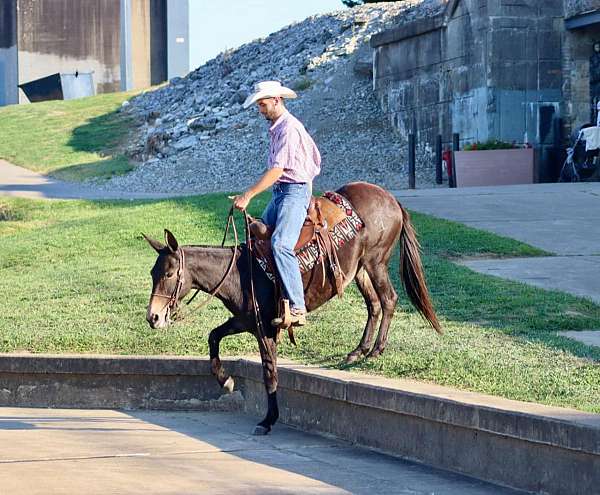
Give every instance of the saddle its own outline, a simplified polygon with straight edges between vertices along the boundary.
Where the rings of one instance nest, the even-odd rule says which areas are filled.
[[[341,297],[343,292],[343,282],[344,274],[341,269],[337,255],[337,249],[330,233],[331,229],[346,218],[344,210],[325,197],[311,197],[305,220],[295,247],[296,253],[310,243],[315,243],[322,258],[323,284],[327,277],[326,266],[333,279],[336,294]],[[254,249],[261,258],[272,260],[271,239],[273,229],[260,221],[253,218],[248,228],[254,240]],[[282,319],[284,322],[281,327],[288,328],[285,323],[288,319],[289,307],[284,303],[288,301],[282,300],[279,305]],[[277,273],[273,265],[273,273]]]

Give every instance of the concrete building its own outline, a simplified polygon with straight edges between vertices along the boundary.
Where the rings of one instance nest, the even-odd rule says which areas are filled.
[[[439,133],[448,144],[453,133],[459,133],[463,143],[495,139],[522,144],[529,143],[539,149],[540,180],[553,180],[560,157],[558,153],[571,131],[595,117],[595,106],[600,97],[600,43],[594,56],[594,44],[600,40],[600,0],[447,0],[435,15],[414,20],[374,36],[370,42],[374,50],[374,89],[392,124],[404,133],[415,132],[419,142],[432,147]]]
[[[164,0],[1,0],[0,5],[0,105],[28,101],[19,85],[57,73],[70,74],[92,74],[94,94],[145,87],[162,82],[172,77],[184,75],[189,71],[188,1]]]

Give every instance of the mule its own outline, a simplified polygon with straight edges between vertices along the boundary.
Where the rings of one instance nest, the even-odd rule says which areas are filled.
[[[246,247],[180,246],[172,233],[165,229],[165,244],[144,236],[157,253],[158,257],[151,272],[153,283],[152,293],[147,311],[147,320],[152,328],[164,328],[170,323],[170,311],[194,288],[211,294],[217,288],[216,296],[234,316],[210,332],[208,341],[212,372],[221,386],[232,392],[234,384],[222,365],[219,356],[220,341],[225,337],[243,332],[252,332],[258,339],[268,406],[266,416],[255,428],[254,434],[267,434],[279,417],[277,398],[277,329],[269,325],[278,310],[274,285],[254,260],[251,270],[246,255]],[[344,287],[355,281],[367,305],[368,316],[360,344],[346,356],[346,362],[351,363],[363,357],[374,358],[383,353],[388,339],[388,332],[398,297],[389,277],[388,266],[395,245],[400,241],[400,275],[406,292],[413,305],[438,333],[442,331],[431,302],[422,267],[418,242],[408,213],[390,193],[378,186],[362,182],[357,182],[344,185],[337,192],[349,200],[365,225],[354,239],[339,248],[338,256],[344,276]],[[307,312],[314,310],[336,295],[335,286],[319,265],[303,275]],[[259,306],[263,325],[259,325],[253,310],[252,291]],[[251,290],[251,273],[255,288]],[[373,345],[373,340],[379,323],[379,329]]]

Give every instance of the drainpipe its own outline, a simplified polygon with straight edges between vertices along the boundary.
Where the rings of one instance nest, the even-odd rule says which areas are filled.
[[[131,13],[132,11],[131,0],[120,0],[120,64],[121,82],[120,87],[122,91],[127,91],[133,89],[132,45]]]

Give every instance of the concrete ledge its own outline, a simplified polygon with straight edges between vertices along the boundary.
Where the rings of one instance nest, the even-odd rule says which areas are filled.
[[[444,13],[431,17],[418,19],[414,21],[383,31],[372,36],[370,42],[372,48],[376,48],[383,45],[389,44],[437,30],[442,28],[444,24]]]
[[[317,368],[286,362],[279,364],[279,388],[281,421],[305,429],[322,432],[436,466],[527,491],[554,494],[595,493],[600,483],[600,415],[513,401],[407,380],[397,380]],[[208,359],[156,357],[0,355],[0,406],[144,408],[169,409],[238,409],[258,416],[264,414],[266,406],[261,363],[254,359],[222,360],[242,393],[223,396],[210,371]]]

